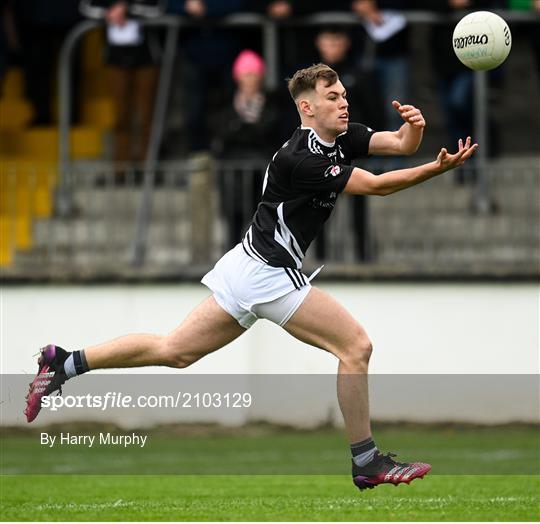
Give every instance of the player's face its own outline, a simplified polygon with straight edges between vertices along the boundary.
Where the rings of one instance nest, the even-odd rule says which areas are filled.
[[[334,84],[327,86],[325,80],[318,80],[316,87],[312,106],[316,127],[321,131],[334,137],[347,130],[349,121],[348,104],[346,96],[346,91],[343,85],[339,80]]]

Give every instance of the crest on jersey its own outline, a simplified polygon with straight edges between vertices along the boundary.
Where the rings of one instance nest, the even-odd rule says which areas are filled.
[[[324,177],[332,176],[334,177],[340,174],[341,170],[341,167],[338,165],[333,165],[329,167],[328,167],[324,174]]]

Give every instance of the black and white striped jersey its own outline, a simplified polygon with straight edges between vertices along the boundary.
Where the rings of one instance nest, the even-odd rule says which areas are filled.
[[[373,130],[361,124],[350,123],[346,132],[338,136],[333,143],[324,142],[312,128],[298,127],[292,137],[276,153],[267,168],[264,181],[262,198],[249,228],[242,241],[243,248],[248,255],[271,266],[300,269],[307,249],[331,214],[339,193],[343,191],[353,170],[350,164],[355,159],[366,157]]]

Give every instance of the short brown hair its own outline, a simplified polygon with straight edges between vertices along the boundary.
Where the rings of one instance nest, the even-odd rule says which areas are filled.
[[[331,68],[327,64],[319,63],[304,69],[299,70],[294,74],[292,78],[288,79],[288,89],[294,101],[304,92],[314,90],[319,79],[325,80],[327,87],[337,82],[338,78],[338,74]]]

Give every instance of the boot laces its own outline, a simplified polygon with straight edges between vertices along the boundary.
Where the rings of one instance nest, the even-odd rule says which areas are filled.
[[[384,454],[381,453],[380,455],[385,463],[394,466],[398,465],[399,466],[405,466],[409,464],[405,463],[401,463],[393,459],[398,456],[396,455],[398,454],[391,452]]]

